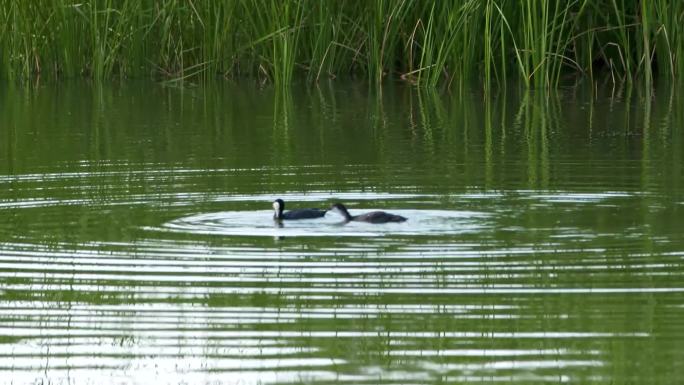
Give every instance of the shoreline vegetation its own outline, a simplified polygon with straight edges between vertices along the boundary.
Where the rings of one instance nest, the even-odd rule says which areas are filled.
[[[456,86],[478,81],[487,89],[516,81],[530,88],[556,88],[568,79],[606,77],[615,82],[642,82],[649,87],[655,79],[677,80],[684,72],[684,2],[665,0],[485,0],[442,1],[396,0],[234,0],[220,1],[174,0],[27,1],[1,0],[0,5],[0,78],[22,82],[42,77],[59,79],[81,77],[97,80],[146,77],[171,81],[209,81],[219,78],[250,78],[282,87],[302,78],[311,84],[329,78],[364,78],[373,86],[395,78],[421,86]]]

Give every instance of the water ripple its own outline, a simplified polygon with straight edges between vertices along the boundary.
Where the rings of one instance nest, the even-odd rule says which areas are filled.
[[[577,382],[587,370],[596,374],[589,382],[603,382],[616,367],[609,354],[615,345],[641,351],[664,333],[684,333],[676,319],[684,315],[684,269],[678,236],[635,224],[643,200],[657,197],[621,191],[582,192],[522,190],[433,194],[351,190],[333,194],[324,189],[277,193],[294,207],[327,206],[335,200],[349,202],[353,214],[382,209],[410,218],[406,223],[377,225],[351,222],[343,225],[332,212],[317,220],[274,222],[269,207],[275,196],[266,192],[206,193],[182,191],[202,169],[163,169],[152,172],[81,172],[0,177],[0,183],[24,191],[43,184],[32,196],[0,198],[0,210],[9,222],[0,226],[4,236],[0,246],[0,372],[16,383],[31,383],[44,376],[57,379],[54,383],[162,382],[214,383],[373,383],[479,382],[544,383]],[[596,223],[576,219],[583,211],[604,210],[608,219],[625,214],[630,220]],[[273,169],[212,169],[211,174],[252,175]],[[82,183],[86,189],[68,188],[61,199],[57,192],[62,183]],[[305,172],[332,175],[335,168],[312,167]],[[652,323],[666,306],[670,310],[663,325]],[[148,193],[143,187],[151,181],[167,187]],[[107,200],[91,194],[99,188],[111,189]],[[121,187],[120,179],[137,178],[137,182]],[[644,320],[628,324],[625,319]]]

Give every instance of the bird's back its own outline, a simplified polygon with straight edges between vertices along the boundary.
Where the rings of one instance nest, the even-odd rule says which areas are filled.
[[[353,217],[353,221],[360,221],[372,223],[378,223],[399,222],[403,222],[407,220],[405,217],[381,211],[374,211]]]
[[[310,209],[303,209],[293,210],[283,213],[282,218],[285,219],[306,219],[319,218],[325,216],[326,210],[316,209],[315,207]]]

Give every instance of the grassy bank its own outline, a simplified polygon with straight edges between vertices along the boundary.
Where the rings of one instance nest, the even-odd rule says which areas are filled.
[[[649,84],[654,77],[679,78],[684,74],[684,36],[682,30],[684,2],[667,0],[467,0],[460,1],[376,0],[249,0],[215,1],[183,0],[111,0],[89,1],[57,0],[0,0],[0,76],[9,79],[27,80],[38,77],[65,77],[84,76],[96,79],[150,76],[172,80],[248,77],[283,85],[301,77],[313,82],[327,78],[364,77],[374,84],[393,78],[428,86],[479,81],[489,87],[515,80],[532,87],[554,87],[566,77],[605,74],[617,81],[638,79]]]

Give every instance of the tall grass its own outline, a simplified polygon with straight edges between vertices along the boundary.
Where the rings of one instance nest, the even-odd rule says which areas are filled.
[[[606,74],[617,82],[641,79],[650,87],[654,78],[678,79],[684,72],[684,2],[664,0],[452,0],[439,1],[415,0],[240,0],[218,1],[180,0],[68,0],[36,1],[0,0],[0,75],[6,79],[25,80],[40,77],[60,78],[82,76],[100,80],[115,78],[150,76],[175,81],[192,79],[208,81],[217,77],[248,77],[287,86],[298,78],[314,82],[327,78],[363,77],[373,86],[394,78],[425,86],[464,84],[480,80],[487,89],[517,80],[530,88],[554,87],[578,76],[596,77]]]

